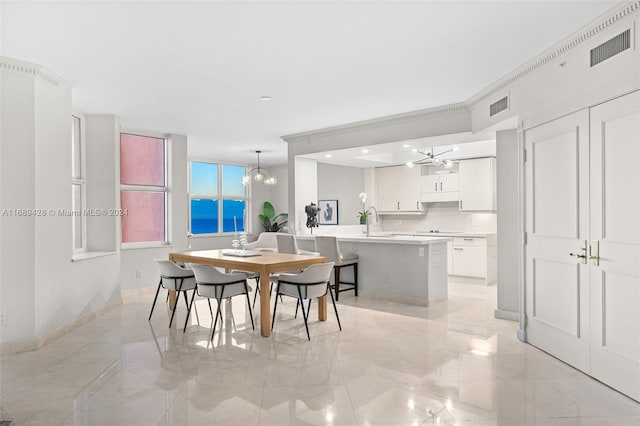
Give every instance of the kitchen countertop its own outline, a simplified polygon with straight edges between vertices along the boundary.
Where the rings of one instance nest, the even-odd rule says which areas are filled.
[[[418,235],[420,236],[437,237],[463,237],[484,238],[489,237],[496,236],[495,232],[444,232],[431,233],[427,231],[420,231],[412,232],[404,231],[402,232],[393,232],[392,231],[393,235],[412,236]]]
[[[360,236],[350,235],[336,235],[338,241],[365,243],[372,243],[412,245],[426,245],[436,243],[441,243],[445,239],[450,239],[450,236],[445,235],[431,236],[432,235],[418,236],[413,233],[409,233],[401,235],[397,233],[385,233],[377,232],[368,237],[364,235]],[[297,235],[296,239],[307,240],[313,239],[316,235]]]

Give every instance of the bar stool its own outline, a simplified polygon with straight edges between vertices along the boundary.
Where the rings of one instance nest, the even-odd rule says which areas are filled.
[[[327,262],[331,262],[335,263],[334,270],[334,283],[332,287],[334,288],[336,301],[339,301],[339,292],[354,290],[355,296],[358,297],[358,255],[355,253],[341,253],[339,247],[336,236],[315,236],[316,251],[322,256],[326,258]],[[353,282],[341,281],[341,268],[353,267]],[[349,286],[348,288],[340,288],[341,284]]]

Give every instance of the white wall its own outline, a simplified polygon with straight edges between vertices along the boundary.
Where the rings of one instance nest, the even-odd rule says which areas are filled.
[[[497,201],[498,210],[497,225],[497,254],[498,258],[497,281],[497,303],[496,316],[509,319],[516,319],[519,308],[519,268],[518,250],[513,249],[519,245],[520,237],[518,231],[521,214],[519,206],[519,186],[518,171],[520,147],[518,143],[517,131],[513,130],[498,131],[496,136],[497,166],[496,176],[497,184],[497,189],[500,195]]]
[[[1,309],[6,321],[0,336],[4,351],[8,344],[17,345],[24,349],[35,348],[38,339],[53,335],[62,328],[91,313],[119,300],[119,255],[115,253],[111,255],[72,263],[72,244],[71,217],[56,214],[57,209],[71,209],[71,91],[36,65],[2,58],[3,64],[20,64],[20,68],[2,67],[2,80],[2,129],[1,160],[2,190],[0,200],[3,209],[37,208],[47,214],[28,218],[2,217],[2,230],[0,237],[2,248],[0,293],[2,297]]]
[[[364,191],[364,169],[360,168],[341,166],[323,163],[318,163],[317,170],[318,200],[330,200],[334,199],[338,200],[338,217],[339,225],[355,225],[359,224],[359,218],[358,213],[362,208],[358,194]],[[321,204],[320,208],[325,208]]]
[[[471,115],[473,131],[478,131],[498,123],[510,117],[516,117],[528,127],[595,104],[638,88],[640,79],[640,59],[637,5],[633,14],[629,11],[634,8],[631,2],[620,2],[620,7],[609,16],[578,30],[566,39],[551,47],[544,53],[518,68],[492,85],[470,101],[472,109]],[[635,38],[629,50],[590,68],[590,50],[620,33],[630,27]],[[509,109],[489,118],[489,105],[509,94]]]
[[[85,115],[86,156],[86,169],[85,173],[86,185],[86,208],[91,209],[100,209],[109,206],[119,206],[120,200],[120,195],[118,187],[119,177],[119,147],[120,127],[118,117],[113,115]],[[87,220],[87,246],[90,251],[118,251],[120,244],[119,234],[120,224],[120,216],[89,216]]]
[[[302,158],[295,158],[289,163],[294,165],[289,171],[290,182],[289,195],[289,232],[297,234],[307,234],[311,232],[306,226],[306,221],[305,206],[312,202],[316,203],[318,199],[317,176],[318,178],[317,160]],[[292,196],[292,188],[294,192]]]
[[[36,100],[34,78],[25,74],[4,71],[0,73],[1,92],[0,127],[2,139],[0,145],[0,209],[35,209],[35,104]],[[7,324],[0,327],[0,343],[35,339],[35,217],[7,216],[3,214],[0,218],[0,244],[1,248],[0,267],[0,308]]]

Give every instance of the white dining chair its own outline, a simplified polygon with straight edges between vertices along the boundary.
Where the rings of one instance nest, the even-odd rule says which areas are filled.
[[[176,299],[169,324],[170,329],[174,318],[181,293],[182,293],[188,310],[189,306],[186,292],[189,290],[194,290],[194,295],[196,286],[195,279],[193,271],[186,267],[181,266],[167,259],[154,259],[160,275],[160,278],[149,317],[149,321],[151,321],[152,316],[160,289],[164,288],[170,291],[176,291]]]
[[[193,303],[196,291],[199,296],[217,300],[217,309],[214,322],[212,329],[211,340],[213,339],[219,316],[222,325],[221,301],[240,295],[245,294],[252,326],[255,331],[255,328],[252,309],[248,293],[253,289],[248,285],[246,273],[225,273],[220,271],[214,267],[208,265],[189,263],[188,266],[193,270],[197,286],[193,296],[189,305],[189,311]],[[185,330],[187,324],[189,312],[185,324]]]
[[[308,322],[309,309],[305,311],[304,300],[322,297],[329,293],[336,316],[340,331],[342,330],[340,321],[337,309],[333,295],[329,287],[330,278],[334,265],[333,261],[328,263],[318,264],[311,265],[301,272],[295,274],[287,273],[283,273],[278,277],[276,289],[276,295],[284,295],[296,298],[302,311],[306,332],[309,342],[310,338]],[[273,313],[271,328],[272,331],[275,321],[278,303],[278,299],[276,297]]]

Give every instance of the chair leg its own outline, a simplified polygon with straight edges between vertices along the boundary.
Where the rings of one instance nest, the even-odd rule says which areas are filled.
[[[256,291],[254,292],[253,307],[255,310],[255,305],[257,297],[257,296],[260,292],[259,281],[259,279],[256,279]]]
[[[359,296],[358,295],[358,262],[357,262],[353,264],[354,272],[354,287],[355,297]]]
[[[150,321],[152,316],[159,292],[162,285],[162,278],[160,278],[160,281],[158,285],[156,293],[154,299],[149,317],[149,321]]]
[[[170,329],[172,324],[173,318],[174,318],[178,303],[179,295],[182,290],[181,290],[183,282],[183,278],[180,279],[180,284],[176,291],[177,295],[176,303],[174,305],[169,325],[169,327]],[[174,287],[177,280],[178,279],[174,279]]]
[[[192,297],[190,304],[188,304],[186,320],[185,318],[185,324],[183,330],[183,332],[186,332],[186,328],[188,323],[188,321],[190,314],[191,309],[193,306],[194,301],[196,292],[196,290],[194,289]],[[186,296],[186,291],[185,293],[185,298]]]
[[[272,319],[271,330],[272,332],[273,330],[275,319],[277,309],[278,301],[278,300],[277,296],[279,292],[279,282],[276,289],[276,296],[273,313]]]
[[[184,289],[183,294],[185,302],[186,308],[189,309],[189,303],[187,293],[186,289],[185,291]]]
[[[300,286],[298,286],[299,302],[300,306],[302,310],[303,318],[308,339],[310,342],[310,337],[307,320],[308,314],[305,313],[304,302],[301,291]]]
[[[207,298],[207,300],[211,316],[212,320],[214,317],[213,315],[211,303],[209,298]]]
[[[270,294],[271,294],[273,287],[273,282],[271,282],[270,287]],[[281,302],[283,303],[283,300],[282,295],[279,295],[280,301]],[[278,298],[278,293],[277,296]]]
[[[330,288],[329,289],[329,284],[327,289],[331,297],[332,302],[333,306],[336,316],[340,331],[342,331],[341,324],[338,313],[334,298]]]
[[[217,310],[215,318],[214,323],[212,330],[211,341],[213,340],[214,335],[217,324],[218,318],[219,315],[221,319],[221,323],[222,323],[221,304],[221,298],[216,298],[217,302]]]
[[[296,308],[294,318],[297,318],[298,311],[300,304],[300,300],[297,300]],[[310,312],[311,303],[311,299],[309,299],[307,310],[307,312]]]
[[[339,291],[340,277],[340,267],[334,267],[334,274],[335,280],[334,284],[335,292],[335,297],[336,301],[339,300],[339,295],[340,289]]]
[[[248,292],[248,287],[245,280],[245,289],[247,302],[251,320],[253,330],[255,330],[255,328],[252,310]]]

